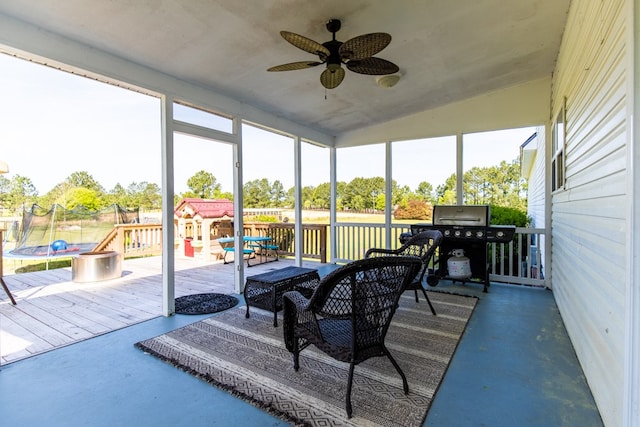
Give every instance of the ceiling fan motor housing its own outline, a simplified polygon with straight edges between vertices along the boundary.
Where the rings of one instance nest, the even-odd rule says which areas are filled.
[[[322,58],[323,55],[319,55],[321,60],[326,61],[327,65],[327,68],[334,72],[338,68],[340,68],[342,62],[339,52],[340,47],[343,43],[336,40],[331,40],[322,44],[329,50],[330,54],[327,58]]]
[[[326,27],[329,32],[334,33],[334,40],[335,38],[335,33],[341,29],[341,21],[338,19],[331,19],[326,23]]]
[[[336,40],[335,33],[341,29],[341,21],[337,19],[331,19],[325,23],[327,30],[332,33],[332,40],[321,44],[305,37],[288,31],[279,32],[285,40],[300,49],[318,56],[321,61],[300,61],[281,65],[269,68],[268,71],[287,71],[304,69],[326,64],[326,68],[320,77],[321,84],[327,89],[334,89],[343,81],[345,74],[342,64],[346,64],[346,68],[355,73],[370,75],[380,75],[393,74],[400,69],[392,62],[373,56],[388,46],[392,37],[386,33],[371,33],[355,37],[344,42]]]

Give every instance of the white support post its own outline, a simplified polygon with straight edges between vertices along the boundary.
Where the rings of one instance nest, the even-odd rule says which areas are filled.
[[[386,142],[385,145],[385,207],[385,234],[386,247],[390,250],[392,241],[392,232],[391,228],[392,218],[393,195],[392,176],[392,142]]]
[[[640,143],[640,120],[638,116],[640,109],[640,77],[637,73],[640,69],[640,9],[635,1],[628,1],[627,28],[631,29],[627,37],[630,59],[626,64],[631,71],[627,73],[629,77],[628,92],[634,95],[628,98],[627,135],[628,162],[627,163],[629,208],[627,212],[628,219],[627,226],[627,260],[625,314],[625,328],[624,381],[623,426],[628,427],[640,425],[640,241],[636,234],[640,229],[640,152],[638,148]]]
[[[456,135],[456,197],[456,201],[457,205],[463,205],[464,202],[463,197],[463,181],[464,177],[463,164],[463,134],[459,132]]]
[[[337,152],[335,147],[330,147],[330,204],[330,232],[331,240],[330,238],[331,263],[335,263],[337,252],[337,225],[336,227],[337,219],[337,205],[336,201],[337,197],[337,168],[336,164],[337,160]]]
[[[552,243],[553,239],[552,232],[552,203],[553,199],[551,187],[552,168],[551,168],[553,152],[552,143],[552,133],[551,123],[547,122],[545,126],[545,185],[545,212],[544,216],[545,220],[544,228],[545,226],[544,250],[546,262],[544,273],[545,288],[552,289],[553,273],[553,266]],[[540,264],[540,268],[544,267]]]
[[[304,235],[303,237],[302,218],[302,196],[301,161],[301,140],[299,136],[294,136],[294,205],[295,217],[294,230],[295,252],[295,263],[298,267],[302,266],[303,245]]]
[[[173,98],[165,95],[161,99],[161,124],[162,194],[162,239],[162,282],[163,286],[162,309],[163,316],[172,316],[175,312],[175,275],[174,242],[175,237],[174,230],[174,203],[173,136]]]
[[[243,262],[244,256],[243,251],[244,247],[243,198],[243,188],[242,155],[243,139],[242,130],[242,121],[237,117],[233,119],[233,134],[238,136],[237,142],[233,146],[233,153],[234,171],[233,182],[234,204],[234,267],[236,270],[234,277],[234,285],[236,293],[242,293],[244,285],[244,267]]]

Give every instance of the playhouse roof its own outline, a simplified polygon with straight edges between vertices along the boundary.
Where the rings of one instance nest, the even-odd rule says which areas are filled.
[[[178,217],[188,216],[192,217],[209,218],[216,218],[233,217],[233,202],[226,199],[217,199],[183,198],[178,204],[173,213]]]

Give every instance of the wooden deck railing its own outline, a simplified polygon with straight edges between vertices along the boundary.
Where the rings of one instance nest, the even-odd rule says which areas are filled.
[[[545,233],[545,229],[531,228],[516,228],[516,236],[511,243],[490,243],[489,248],[489,264],[490,280],[500,282],[538,286],[545,286],[545,281],[543,275],[545,262],[542,249]],[[400,246],[399,237],[401,233],[410,231],[409,224],[391,224],[391,241],[387,244],[385,224],[346,223],[338,223],[335,235],[337,252],[333,258],[337,263],[344,263],[362,258],[367,249],[374,247],[395,249]],[[116,225],[106,238],[95,247],[93,251],[114,250],[121,252],[125,258],[140,256],[157,255],[162,254],[162,224],[123,224]],[[244,234],[248,236],[270,236],[278,246],[281,256],[295,256],[294,223],[244,223]],[[302,257],[309,259],[316,259],[323,263],[327,262],[329,257],[328,248],[329,235],[327,224],[302,224],[303,240]]]
[[[539,286],[544,286],[544,262],[541,249],[544,242],[545,230],[540,228],[516,228],[516,235],[511,242],[504,244],[491,243],[489,249],[490,279],[494,281]]]
[[[294,224],[290,223],[244,223],[244,235],[251,236],[264,236],[271,237],[274,244],[278,245],[279,254],[283,256],[295,256]],[[302,258],[318,259],[322,263],[327,263],[327,246],[328,242],[327,235],[327,225],[321,224],[302,224],[303,239]]]
[[[122,253],[124,258],[143,256],[158,255],[162,254],[162,224],[123,224],[115,225],[113,229],[92,251],[114,250]],[[273,242],[279,246],[279,255],[292,257],[295,253],[294,224],[286,223],[244,223],[244,236],[268,236],[273,238]],[[303,224],[303,247],[302,254],[303,258],[317,259],[323,263],[327,263],[327,225]]]
[[[121,224],[115,225],[113,230],[100,242],[96,246],[92,251],[98,251],[113,250],[122,253],[124,258],[144,256],[159,255],[162,253],[162,224],[157,223],[155,224]]]

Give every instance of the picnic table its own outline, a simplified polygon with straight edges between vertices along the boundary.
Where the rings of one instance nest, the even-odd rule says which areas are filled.
[[[243,236],[244,245],[243,250],[243,255],[247,261],[247,267],[268,262],[276,261],[279,259],[278,252],[278,246],[272,243],[272,238],[265,236]],[[232,244],[235,242],[235,238],[231,237],[217,239],[223,248],[224,254],[223,262],[226,264],[232,262],[227,260],[227,254],[231,253],[235,253],[235,246]],[[258,261],[252,264],[250,260],[256,260]]]

